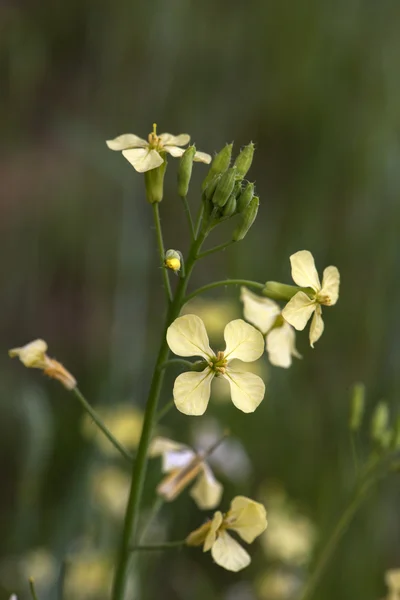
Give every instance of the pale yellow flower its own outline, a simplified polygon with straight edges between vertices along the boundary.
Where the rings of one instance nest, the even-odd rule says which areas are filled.
[[[187,134],[182,134],[175,136],[169,133],[164,133],[158,136],[156,132],[156,124],[153,124],[153,132],[149,133],[147,141],[133,134],[124,134],[117,137],[115,139],[106,141],[107,146],[112,150],[121,151],[123,155],[137,171],[141,173],[151,170],[160,166],[165,161],[161,153],[168,153],[174,157],[181,157],[186,149],[181,147],[189,143],[191,137]],[[203,152],[196,152],[194,156],[194,161],[201,162],[208,164],[211,162],[211,156]]]
[[[259,296],[242,286],[240,299],[243,301],[245,319],[258,328],[265,337],[266,343],[266,350],[268,354],[270,363],[275,366],[287,368],[292,364],[292,356],[299,358],[301,357],[296,348],[295,341],[295,332],[291,325],[283,319],[279,305],[271,299]]]
[[[86,553],[78,553],[68,557],[64,586],[64,597],[68,600],[105,600],[109,598],[112,581],[112,564],[109,556],[93,551]]]
[[[48,347],[46,342],[40,338],[22,347],[20,347],[9,350],[9,357],[19,357],[20,361],[28,368],[37,368],[43,370],[44,374],[61,382],[67,389],[71,390],[76,387],[77,383],[72,374],[67,371],[63,365],[54,359],[50,358],[46,353]]]
[[[332,306],[337,302],[339,294],[340,275],[338,269],[334,266],[328,266],[323,273],[322,285],[321,285],[312,254],[308,251],[302,250],[290,256],[292,271],[292,278],[299,287],[310,288],[310,295],[302,291],[297,292],[283,309],[282,314],[285,320],[298,330],[303,330],[314,312],[314,315],[311,323],[309,336],[311,348],[314,344],[321,336],[324,329],[321,305]]]
[[[252,362],[256,360],[262,355],[264,348],[264,341],[262,335],[252,326],[240,319],[232,321],[226,325],[224,332],[226,347],[225,351],[215,354],[210,347],[207,332],[203,322],[198,316],[189,314],[176,319],[167,330],[167,341],[170,348],[176,355],[185,357],[194,356],[200,356],[205,360],[206,368],[200,372],[192,371],[179,375],[175,381],[173,393],[175,403],[179,411],[189,415],[202,415],[207,407],[211,391],[211,383],[214,377],[220,376],[226,379],[230,385],[231,397],[233,404],[245,413],[253,412],[263,399],[265,392],[265,385],[261,378],[250,372],[237,371],[230,366],[231,360],[238,359],[245,362]]]
[[[129,495],[130,485],[130,476],[122,470],[116,467],[109,466],[104,468],[94,471],[90,478],[92,496],[95,504],[112,517],[116,519],[122,519],[125,513],[127,503]]]
[[[248,566],[251,560],[249,555],[236,540],[227,533],[228,529],[234,531],[247,543],[252,543],[267,527],[266,509],[263,505],[243,496],[237,496],[232,500],[230,509],[225,515],[218,511],[214,514],[213,519],[191,533],[186,540],[188,546],[198,546],[203,545],[203,552],[210,550],[213,558],[217,564],[228,570],[236,572]]]
[[[196,479],[196,482],[189,493],[201,510],[212,509],[219,505],[223,490],[223,486],[216,479],[210,467],[205,461],[205,456],[201,453],[197,453],[186,445],[161,437],[155,437],[149,448],[149,457],[162,456],[162,472],[168,474],[157,487],[157,493],[167,501],[172,501],[191,483]]]
[[[388,587],[388,595],[386,600],[400,600],[400,569],[392,569],[385,572],[385,582]]]
[[[130,450],[136,449],[140,439],[143,421],[143,413],[139,408],[130,404],[120,404],[108,406],[96,406],[96,410],[105,425],[124,447]],[[82,418],[81,426],[81,430],[84,436],[90,439],[94,438],[97,445],[103,453],[112,456],[118,456],[118,452],[115,447],[99,430],[95,425],[90,415],[85,413]]]
[[[228,299],[211,299],[198,297],[185,304],[180,315],[189,314],[195,314],[203,320],[209,335],[212,340],[219,339],[223,327],[227,322],[235,319],[240,315],[234,302]]]
[[[256,586],[259,598],[263,600],[292,600],[298,597],[302,583],[298,575],[281,569],[271,568],[260,576],[256,583]]]

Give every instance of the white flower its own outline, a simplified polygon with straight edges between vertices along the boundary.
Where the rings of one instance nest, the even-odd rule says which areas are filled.
[[[231,503],[230,510],[224,516],[219,510],[215,513],[213,519],[191,533],[186,540],[187,545],[194,546],[203,545],[203,552],[210,550],[213,558],[217,564],[228,570],[236,572],[248,566],[251,560],[249,555],[236,540],[227,533],[228,529],[236,532],[245,542],[250,543],[266,529],[267,525],[266,511],[263,505],[243,496],[236,496]]]
[[[294,295],[282,311],[282,315],[296,330],[303,330],[311,316],[314,313],[310,328],[310,345],[314,348],[314,343],[320,338],[323,332],[324,328],[321,305],[331,306],[337,303],[339,293],[340,275],[338,269],[334,266],[329,266],[324,270],[323,275],[322,285],[321,285],[312,254],[308,251],[304,250],[291,255],[290,258],[292,269],[292,278],[299,287],[311,288],[310,295],[306,294],[304,291],[300,291]]]
[[[244,318],[258,328],[265,337],[266,341],[266,349],[268,353],[269,359],[272,365],[287,368],[292,364],[292,356],[302,358],[295,347],[295,330],[283,319],[279,305],[272,300],[255,294],[246,288],[242,287],[240,297],[244,306]]]
[[[186,149],[181,147],[189,143],[191,137],[187,134],[182,134],[175,136],[169,133],[164,133],[158,136],[156,132],[156,124],[153,124],[153,132],[149,134],[147,141],[133,134],[124,134],[117,137],[115,139],[106,141],[107,146],[112,150],[121,151],[123,155],[138,172],[142,173],[158,167],[164,162],[164,158],[160,153],[168,153],[174,157],[181,157]],[[194,161],[201,162],[208,164],[211,162],[211,155],[201,152],[196,152],[194,156]]]
[[[223,491],[223,487],[215,478],[211,469],[204,459],[204,455],[197,453],[186,445],[161,437],[155,437],[150,446],[149,453],[151,457],[162,455],[162,471],[168,474],[157,487],[157,492],[167,501],[173,501],[194,479],[198,480],[189,492],[199,508],[205,510],[214,508],[219,504]]]
[[[176,406],[182,413],[189,415],[202,415],[206,410],[210,396],[212,379],[217,376],[222,376],[229,382],[232,402],[238,408],[246,413],[253,412],[263,399],[265,392],[265,385],[261,378],[252,373],[237,371],[230,366],[230,362],[235,358],[249,363],[256,360],[262,355],[264,348],[264,341],[262,335],[253,327],[240,319],[234,320],[227,324],[224,331],[224,337],[226,344],[226,350],[216,355],[210,347],[207,333],[203,322],[198,316],[189,314],[176,319],[167,330],[167,341],[170,348],[176,355],[185,357],[194,356],[200,356],[205,359],[207,365],[203,371],[199,372],[191,371],[179,375],[175,381],[173,393]]]

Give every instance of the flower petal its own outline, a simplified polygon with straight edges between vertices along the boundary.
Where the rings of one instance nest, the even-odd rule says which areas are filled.
[[[303,292],[297,292],[291,299],[282,310],[282,315],[286,321],[296,329],[299,330],[303,330],[315,309],[316,307],[316,302],[310,299],[308,295]]]
[[[148,457],[154,457],[162,455],[162,472],[167,473],[174,469],[186,467],[196,455],[192,449],[185,445],[163,437],[157,437],[152,440],[149,449]]]
[[[164,146],[184,146],[190,142],[190,135],[186,134],[180,134],[176,136],[172,134],[168,133],[162,133],[159,137],[163,145],[165,150],[167,150]]]
[[[188,449],[188,446],[167,438],[160,436],[156,436],[151,442],[149,448],[149,457],[156,457],[168,452],[179,451],[184,449]]]
[[[222,484],[217,481],[212,471],[208,465],[204,463],[203,468],[203,472],[199,475],[195,484],[190,491],[190,495],[195,501],[198,507],[203,510],[212,509],[216,507],[220,502],[223,490]]]
[[[193,159],[194,161],[203,163],[208,164],[211,162],[212,158],[208,153],[200,152],[202,151],[197,151],[194,156]]]
[[[214,374],[207,368],[201,372],[187,372],[179,375],[175,381],[173,392],[175,404],[178,410],[183,413],[189,415],[198,416],[204,414],[208,404],[210,396],[210,387]]]
[[[319,340],[324,330],[324,323],[322,317],[322,310],[320,305],[318,304],[315,309],[314,316],[311,323],[309,335],[310,343],[311,347],[314,347],[314,343]]]
[[[117,151],[120,151],[133,148],[145,148],[149,145],[147,141],[133,134],[124,134],[117,137],[112,140],[107,140],[106,143],[109,149]]]
[[[176,319],[170,326],[167,331],[167,342],[172,352],[177,355],[185,357],[196,356],[200,356],[208,360],[210,356],[215,356],[209,345],[209,340],[205,326],[203,322],[198,316],[191,314],[187,314]]]
[[[290,367],[292,363],[292,356],[296,356],[297,358],[301,358],[301,356],[297,351],[295,345],[295,331],[289,323],[284,322],[283,326],[274,328],[267,334],[266,341],[266,347],[270,363],[275,366],[286,368]]]
[[[237,496],[232,500],[230,509],[225,518],[226,523],[228,528],[237,532],[243,540],[251,544],[267,527],[266,509],[262,504],[244,496]]]
[[[197,456],[195,455],[185,467],[173,469],[162,481],[157,488],[157,493],[163,497],[167,501],[172,501],[198,476],[203,467],[202,460]]]
[[[224,376],[228,381],[230,385],[231,397],[233,404],[239,409],[246,413],[254,412],[264,398],[265,392],[265,385],[262,379],[258,376],[250,372],[238,372],[228,368]]]
[[[168,153],[174,157],[180,157],[184,154],[185,150],[186,149],[175,146],[165,146],[163,150]]]
[[[48,366],[48,360],[45,354],[48,347],[46,342],[41,339],[37,339],[21,347],[9,350],[9,357],[18,357],[25,367],[44,369]]]
[[[198,546],[203,545],[210,531],[212,522],[208,521],[202,525],[187,536],[185,541],[188,546]]]
[[[322,297],[325,295],[330,299],[328,305],[332,305],[336,304],[339,295],[340,275],[338,269],[334,266],[329,266],[323,271],[322,289],[320,293]]]
[[[203,548],[203,552],[209,551],[215,542],[217,537],[217,533],[223,521],[223,517],[222,512],[216,511],[211,522],[209,531],[205,540]]]
[[[290,260],[292,269],[292,277],[296,284],[302,287],[310,287],[316,291],[320,290],[321,288],[319,277],[315,265],[313,255],[308,250],[302,250],[290,256]]]
[[[154,149],[150,150],[147,148],[137,148],[133,149],[122,150],[122,154],[135,169],[138,172],[142,173],[151,170],[160,166],[164,161],[158,152]]]
[[[221,532],[211,549],[212,556],[215,562],[222,567],[230,571],[237,572],[248,566],[252,560],[246,550],[243,549],[241,545],[228,534],[225,532]]]
[[[281,311],[279,305],[272,300],[253,293],[245,287],[241,287],[241,293],[240,298],[243,303],[245,320],[251,323],[260,330],[263,335],[264,335],[270,330]]]
[[[224,331],[224,338],[226,343],[225,358],[229,360],[238,359],[247,362],[252,362],[260,358],[264,351],[264,340],[262,334],[251,325],[240,319],[236,319],[227,324]]]

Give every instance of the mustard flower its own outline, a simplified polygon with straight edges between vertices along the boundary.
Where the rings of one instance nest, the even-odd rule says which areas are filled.
[[[392,569],[385,572],[385,582],[388,587],[388,593],[387,600],[400,600],[400,569]]]

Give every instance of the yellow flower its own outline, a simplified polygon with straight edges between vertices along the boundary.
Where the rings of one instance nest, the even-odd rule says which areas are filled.
[[[148,135],[148,141],[145,140],[133,134],[124,134],[117,137],[115,139],[106,141],[107,146],[112,150],[121,151],[123,155],[138,172],[142,173],[158,167],[164,162],[164,158],[160,153],[168,153],[174,157],[181,157],[186,149],[180,148],[189,143],[191,137],[187,134],[182,134],[175,136],[169,133],[164,133],[158,136],[156,132],[156,124],[153,124],[153,132]],[[196,152],[194,156],[194,160],[208,164],[211,162],[211,156],[202,152]]]
[[[191,533],[186,540],[188,546],[198,546],[203,545],[203,552],[210,550],[213,558],[217,564],[228,570],[236,572],[248,566],[251,560],[249,555],[236,540],[227,533],[228,529],[236,532],[245,542],[250,543],[266,529],[267,525],[266,511],[263,505],[243,496],[236,496],[231,503],[230,510],[224,516],[219,510],[215,513],[213,519]]]
[[[214,377],[222,376],[229,382],[232,402],[238,408],[246,413],[253,412],[264,398],[265,386],[261,378],[252,373],[237,371],[230,366],[230,362],[235,358],[249,363],[256,360],[262,355],[264,348],[264,341],[262,335],[252,326],[240,319],[234,320],[227,324],[224,331],[226,346],[226,351],[215,354],[209,345],[209,339],[203,321],[195,315],[188,314],[176,319],[167,330],[167,341],[170,348],[176,355],[185,357],[194,356],[200,356],[205,359],[206,368],[200,372],[191,371],[179,375],[175,381],[173,393],[176,406],[182,413],[189,415],[203,415],[207,407],[211,391],[211,383]]]
[[[26,367],[42,369],[46,375],[59,381],[68,389],[71,390],[76,387],[77,383],[75,378],[65,369],[61,363],[47,356],[46,352],[48,347],[46,342],[42,339],[38,339],[22,347],[16,348],[9,350],[9,356],[13,358],[17,356]]]
[[[314,344],[321,336],[324,329],[321,305],[330,306],[336,304],[339,294],[340,275],[338,269],[334,266],[328,266],[323,273],[322,285],[321,285],[312,254],[308,251],[304,250],[291,255],[290,259],[292,268],[292,277],[296,284],[302,287],[311,288],[309,296],[303,290],[295,294],[284,308],[282,314],[285,320],[298,330],[303,330],[311,316],[314,313],[310,328],[310,345],[314,348]]]
[[[387,600],[400,600],[400,569],[390,569],[385,574],[385,582],[388,587],[388,592]]]
[[[211,469],[204,459],[204,454],[196,453],[186,445],[161,437],[155,437],[150,446],[149,457],[162,456],[162,472],[168,474],[157,487],[157,493],[167,501],[173,501],[193,480],[197,480],[190,493],[199,508],[205,510],[214,508],[219,504],[223,491],[223,487],[215,478]]]
[[[109,466],[95,471],[91,474],[91,490],[93,497],[94,503],[102,509],[107,514],[116,519],[122,519],[124,516],[129,495],[130,483],[130,476],[117,467]]]
[[[97,412],[106,426],[125,448],[133,450],[137,448],[141,435],[143,420],[143,414],[141,410],[135,406],[123,404],[108,406],[99,406],[95,408]],[[92,419],[89,415],[85,413],[82,419],[81,430],[84,436],[90,439],[94,439],[101,451],[106,455],[117,456],[118,452],[108,439],[100,433],[98,429],[94,424]]]
[[[240,297],[244,306],[244,318],[258,328],[265,337],[266,343],[266,349],[268,353],[269,359],[272,365],[287,368],[292,364],[292,356],[299,358],[301,357],[296,348],[295,341],[295,330],[283,318],[278,304],[270,299],[256,295],[246,288],[242,287]]]

